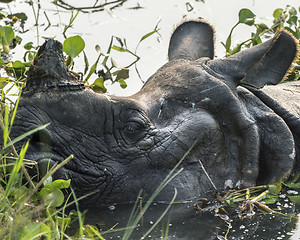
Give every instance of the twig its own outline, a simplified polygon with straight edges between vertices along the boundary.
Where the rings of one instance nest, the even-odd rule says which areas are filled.
[[[105,7],[111,5],[115,4],[114,6],[110,7],[111,10],[115,8],[123,5],[127,0],[117,0],[109,2],[106,2],[102,4],[96,5],[97,1],[93,6],[89,7],[76,7],[63,1],[64,0],[58,0],[55,4],[60,7],[67,10],[77,10],[86,13],[92,12],[96,12],[103,11]]]
[[[285,89],[285,88],[282,90],[288,91],[294,93],[295,92],[296,93],[300,93],[300,91],[299,90]]]
[[[51,25],[51,23],[45,11],[43,12],[45,16],[47,21],[48,21],[48,25],[47,26],[44,30],[45,32]]]
[[[198,160],[200,165],[205,174],[212,185],[215,190],[217,191],[217,189],[215,185],[210,177],[204,167],[201,161],[200,160],[199,158]]]

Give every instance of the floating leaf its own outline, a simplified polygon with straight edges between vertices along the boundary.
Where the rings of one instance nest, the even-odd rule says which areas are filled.
[[[300,174],[296,174],[291,181],[287,182],[290,183],[294,183],[299,179],[300,175]]]
[[[245,9],[241,9],[239,13],[239,23],[243,23],[248,25],[251,26],[255,23],[254,22],[255,15],[251,10],[244,8]]]
[[[279,194],[282,188],[281,182],[274,184],[272,184],[268,185],[268,186],[270,193],[275,194],[275,195]]]
[[[296,203],[300,203],[300,195],[290,196],[289,195],[287,196],[292,202]]]
[[[83,39],[78,35],[75,36],[71,37],[70,37],[66,39],[65,40],[63,44],[63,51],[72,58],[73,58],[80,54],[81,50],[82,52],[85,46],[85,43]]]
[[[289,188],[298,189],[300,188],[300,182],[296,183],[286,183],[285,185],[289,187]]]
[[[278,201],[278,197],[276,196],[268,196],[270,197],[266,198],[263,200],[264,204],[268,205],[276,203]]]

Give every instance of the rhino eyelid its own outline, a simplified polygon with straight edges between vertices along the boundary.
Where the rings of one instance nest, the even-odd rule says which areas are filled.
[[[140,121],[130,121],[125,124],[123,129],[130,132],[136,132],[136,131],[145,129],[146,127],[145,123],[144,123]]]

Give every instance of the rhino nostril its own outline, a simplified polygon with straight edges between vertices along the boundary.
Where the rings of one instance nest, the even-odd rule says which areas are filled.
[[[40,131],[34,133],[31,138],[30,142],[32,146],[41,148],[46,147],[50,147],[51,145],[51,141],[50,134],[48,132],[44,130],[40,130]]]

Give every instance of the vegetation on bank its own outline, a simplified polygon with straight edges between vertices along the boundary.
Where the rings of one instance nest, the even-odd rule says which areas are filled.
[[[42,126],[16,139],[10,139],[9,134],[15,116],[22,87],[31,62],[36,54],[38,46],[34,46],[33,42],[24,43],[21,38],[27,18],[26,14],[14,14],[0,13],[1,22],[0,29],[0,47],[1,51],[0,66],[1,112],[2,146],[0,159],[0,239],[104,239],[98,228],[90,225],[84,225],[83,215],[78,209],[77,201],[72,202],[68,201],[72,194],[65,196],[63,190],[70,187],[70,180],[58,180],[52,181],[51,176],[57,169],[71,160],[72,156],[50,170],[46,176],[39,182],[35,182],[28,174],[26,169],[34,167],[34,163],[24,157],[29,143],[24,144],[20,152],[16,152],[13,144],[34,132],[46,127]],[[135,50],[128,49],[126,39],[121,39],[117,37],[112,37],[108,48],[105,52],[98,46],[94,47],[98,54],[97,60],[90,65],[89,60],[84,50],[86,42],[79,36],[67,37],[67,32],[79,13],[70,11],[70,20],[63,33],[66,38],[63,44],[63,49],[66,56],[66,62],[71,71],[76,57],[81,54],[85,63],[82,73],[73,73],[89,87],[98,92],[106,92],[105,81],[109,80],[121,85],[124,89],[127,85],[126,80],[129,76],[129,71],[138,71],[135,64],[139,59]],[[197,211],[210,211],[220,215],[231,215],[230,209],[239,209],[238,218],[252,217],[259,211],[289,217],[293,216],[282,214],[278,208],[274,210],[274,204],[284,195],[294,202],[300,203],[298,175],[288,183],[279,182],[273,185],[261,186],[240,190],[231,190],[224,195],[218,195],[215,201],[210,201],[203,199],[194,204]],[[224,45],[227,57],[241,50],[261,43],[263,38],[268,38],[275,33],[278,29],[283,28],[292,33],[296,39],[300,40],[300,8],[298,12],[294,7],[288,6],[284,9],[276,9],[273,14],[273,26],[268,26],[263,23],[257,23],[255,14],[248,9],[241,9],[238,22],[232,29]],[[232,47],[232,33],[240,23],[251,26],[250,30],[254,30],[249,38]],[[134,56],[135,60],[127,66],[121,66],[110,56],[113,50]],[[15,61],[10,51],[20,44],[24,47],[23,61]],[[298,62],[288,80],[299,80],[300,63]],[[67,233],[73,221],[77,221],[79,228],[71,237]],[[141,37],[137,45],[158,31],[157,26],[155,29]],[[130,218],[130,226],[136,225],[139,220],[135,212],[135,218]],[[66,208],[71,204],[75,209],[67,213]],[[170,179],[166,179],[162,184],[163,187],[174,176],[170,175]],[[124,235],[124,240],[129,237],[131,230]],[[30,0],[33,12],[35,13],[34,3]],[[38,34],[38,23],[36,17],[36,30]],[[145,204],[143,212],[147,209]]]

